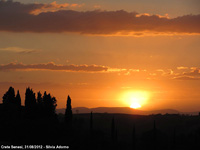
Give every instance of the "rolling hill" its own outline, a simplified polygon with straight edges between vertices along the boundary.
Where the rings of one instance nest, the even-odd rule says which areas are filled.
[[[132,114],[143,115],[160,114],[188,114],[186,113],[182,113],[176,110],[170,109],[155,110],[151,111],[145,111],[131,108],[127,107],[100,107],[94,108],[80,107],[76,107],[72,109],[72,110],[74,114],[85,113],[91,113],[89,112],[98,113],[111,113],[128,114]],[[65,109],[64,108],[62,109],[57,109],[57,111],[55,111],[59,114],[60,113],[64,114],[65,113]],[[191,114],[198,114],[197,112],[193,113]]]

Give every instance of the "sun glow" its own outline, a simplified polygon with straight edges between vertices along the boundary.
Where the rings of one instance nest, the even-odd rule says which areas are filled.
[[[149,92],[145,91],[127,91],[129,92],[124,92],[121,97],[122,102],[126,105],[130,106],[130,107],[135,109],[140,108],[147,103],[147,101],[149,98]]]
[[[130,107],[136,109],[141,107],[142,106],[138,103],[135,103],[135,102],[131,104]]]

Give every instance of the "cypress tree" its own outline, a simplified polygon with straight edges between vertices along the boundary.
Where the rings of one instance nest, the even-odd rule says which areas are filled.
[[[36,118],[37,114],[37,109],[35,94],[31,88],[30,90],[29,86],[26,90],[25,97],[25,108],[26,112],[25,114],[27,118],[31,118],[32,119]]]
[[[16,102],[17,106],[21,106],[21,97],[19,91],[18,89],[16,97]]]
[[[16,101],[15,96],[15,92],[13,87],[10,87],[6,93],[4,94],[3,99],[3,104],[14,104]]]
[[[3,99],[3,104],[4,108],[6,108],[4,113],[4,117],[9,119],[10,121],[12,120],[16,120],[18,117],[19,116],[17,106],[15,94],[15,91],[13,87],[9,87],[8,91],[4,94]]]
[[[31,88],[30,90],[29,86],[26,90],[25,97],[25,107],[30,108],[32,108],[36,106],[36,99],[35,94]]]
[[[40,91],[37,93],[37,102],[38,104],[42,104],[42,99],[43,101],[42,96],[42,95]]]
[[[49,93],[48,96],[45,90],[43,98],[43,105],[45,113],[47,116],[51,117],[55,116],[55,111],[57,104],[56,103],[57,101],[55,97],[52,97]]]
[[[66,107],[65,116],[65,122],[71,122],[72,120],[72,112],[71,99],[69,95],[68,95]]]

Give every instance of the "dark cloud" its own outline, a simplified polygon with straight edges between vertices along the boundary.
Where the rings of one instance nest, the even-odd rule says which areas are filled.
[[[6,0],[8,1],[2,0],[0,0],[0,12],[2,12],[10,14],[14,13],[27,14],[38,14],[38,13],[51,11],[53,12],[59,9],[72,8],[76,7],[80,7],[82,5],[76,4],[71,4],[67,3],[61,4],[57,4],[55,0],[54,2],[48,4],[38,3],[29,4],[25,4],[18,2],[14,2],[11,0]]]
[[[134,12],[130,13],[122,10],[118,11],[92,11],[80,12],[72,10],[60,10],[53,12],[46,11],[42,11],[37,15],[32,13],[45,9],[60,8],[65,6],[58,6],[54,4],[23,4],[18,2],[6,1],[1,0],[0,3],[0,31],[21,32],[73,32],[85,34],[114,34],[120,32],[126,33],[129,32],[140,32],[146,31],[164,33],[200,33],[200,15],[191,15],[181,16],[176,18],[170,19],[166,17],[162,17],[158,15],[140,15]]]
[[[60,71],[64,71],[81,72],[96,72],[107,71],[108,69],[107,67],[98,65],[57,65],[51,62],[50,63],[44,64],[33,64],[27,65],[20,63],[19,64],[15,63],[11,63],[4,65],[0,65],[0,71],[15,70],[20,70],[24,71],[33,70],[43,70]]]

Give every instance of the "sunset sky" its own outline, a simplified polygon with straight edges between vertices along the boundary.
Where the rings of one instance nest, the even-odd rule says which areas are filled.
[[[72,107],[131,107],[133,99],[136,99],[141,106],[141,110],[176,109],[182,111],[200,111],[200,4],[200,0],[57,0],[0,0],[0,98],[8,90],[9,86],[13,86],[15,90],[19,89],[23,102],[26,87],[32,87],[34,92],[42,91],[46,91],[56,97],[58,106],[57,108],[65,108],[67,96],[70,95],[72,100]]]

